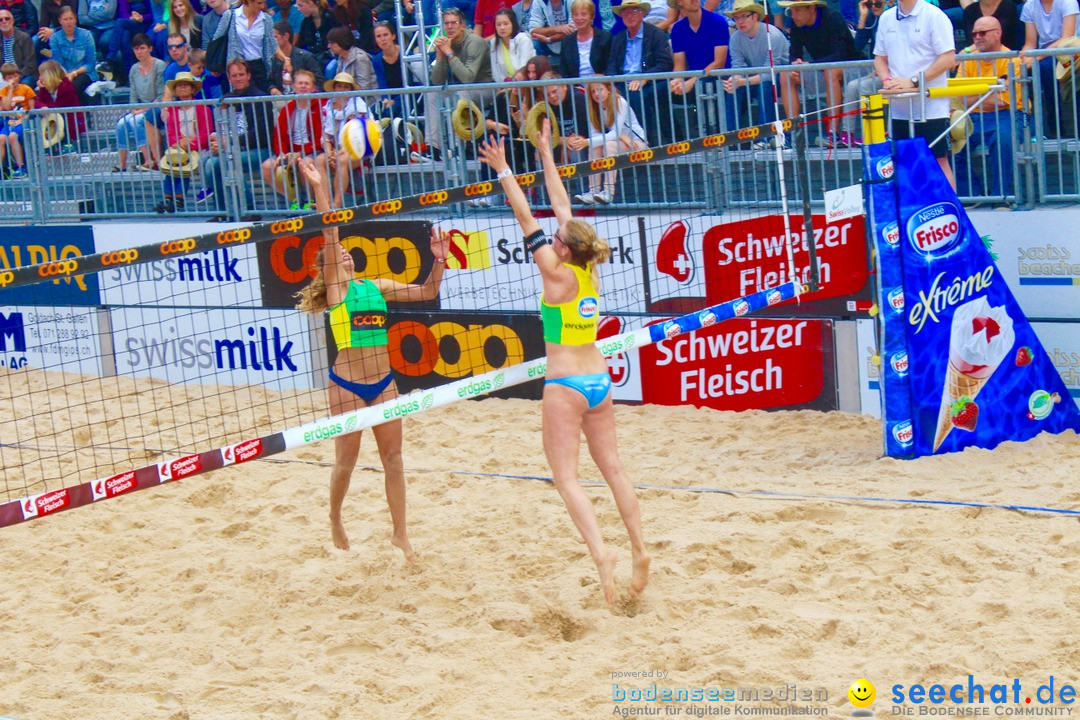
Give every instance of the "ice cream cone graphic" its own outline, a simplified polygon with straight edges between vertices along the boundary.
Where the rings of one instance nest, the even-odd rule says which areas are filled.
[[[1015,342],[1012,321],[1003,306],[991,308],[984,295],[958,307],[952,319],[948,367],[946,373],[933,448],[935,453],[953,429],[974,430],[978,419],[979,407],[975,399],[992,376]]]

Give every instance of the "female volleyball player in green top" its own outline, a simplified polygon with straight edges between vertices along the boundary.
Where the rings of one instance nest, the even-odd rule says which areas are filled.
[[[613,402],[606,360],[595,345],[600,310],[595,266],[608,260],[611,249],[590,224],[572,217],[570,200],[554,163],[549,122],[544,119],[539,137],[539,148],[548,195],[560,228],[550,242],[533,216],[525,196],[507,164],[503,140],[490,139],[481,145],[481,159],[495,171],[525,236],[525,247],[531,252],[542,277],[543,291],[540,303],[547,358],[546,378],[543,396],[543,444],[556,487],[574,523],[584,539],[598,569],[606,602],[615,600],[614,569],[617,554],[605,547],[593,508],[577,477],[580,437],[583,430],[592,457],[609,485],[630,539],[633,555],[631,594],[636,597],[647,585],[650,558],[643,542],[637,495],[625,472],[617,453]]]
[[[449,245],[449,237],[432,230],[431,247],[436,261],[423,285],[401,283],[387,279],[358,280],[355,276],[353,257],[340,243],[337,228],[326,228],[323,233],[324,244],[318,255],[311,283],[298,294],[298,309],[308,313],[327,312],[338,353],[330,373],[329,396],[331,413],[335,415],[396,398],[398,394],[391,370],[387,338],[386,301],[407,302],[426,301],[437,297]],[[402,442],[402,424],[400,418],[372,427],[384,471],[385,489],[393,524],[392,544],[401,549],[409,562],[414,555],[406,532],[406,488],[401,454]],[[341,518],[341,509],[358,456],[362,432],[356,432],[335,438],[335,461],[331,476],[330,517],[333,542],[338,548],[349,549],[349,542]],[[331,212],[330,196],[313,161],[306,158],[300,162],[301,171],[314,191],[317,211]]]

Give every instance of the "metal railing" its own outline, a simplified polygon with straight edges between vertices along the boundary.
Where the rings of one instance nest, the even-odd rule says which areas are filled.
[[[784,117],[798,96],[800,141],[806,150],[799,159],[790,144],[781,154],[788,179],[804,174],[810,203],[821,204],[825,190],[860,181],[858,96],[875,89],[870,61],[720,71],[710,76],[684,73],[497,84],[455,85],[372,92],[246,98],[139,106],[116,104],[21,113],[25,177],[6,178],[11,162],[4,160],[5,179],[0,180],[0,222],[41,223],[166,215],[237,220],[289,215],[311,201],[292,154],[280,162],[270,145],[286,103],[345,103],[359,97],[384,129],[379,154],[357,163],[340,154],[335,129],[322,127],[314,111],[297,127],[296,147],[278,148],[313,157],[333,186],[337,206],[363,204],[490,179],[490,171],[477,160],[479,137],[502,132],[515,171],[537,170],[527,111],[545,100],[550,106],[567,97],[552,114],[563,139],[557,153],[567,162],[664,144]],[[1014,104],[997,121],[1004,134],[981,117],[962,154],[952,156],[963,201],[1030,205],[1080,200],[1080,131],[1077,78],[1070,74],[1058,83],[1050,66],[1048,84],[1039,73],[1065,50],[1033,51],[1034,68],[1010,66],[1007,84],[1023,111]],[[629,210],[696,209],[707,213],[745,204],[779,206],[777,153],[763,142],[662,159],[634,169],[569,180],[571,195],[587,204]],[[195,172],[167,175],[154,167],[168,145],[168,131],[159,127],[160,147],[153,144],[158,118],[196,105],[212,108],[212,127],[200,127],[207,111],[187,111],[186,130],[196,136],[215,133],[216,143],[201,148]],[[615,86],[634,115],[615,113],[624,124],[615,127],[601,103],[590,118],[588,82]],[[697,77],[692,96],[672,94],[670,80]],[[731,78],[761,75],[763,84],[731,92]],[[486,200],[456,209],[452,212],[492,212]],[[56,137],[54,112],[61,112],[67,129],[61,140]],[[138,117],[151,118],[149,140],[142,143]],[[789,200],[801,202],[799,183],[790,183]],[[629,80],[646,80],[642,91],[628,90]],[[1017,55],[1005,53],[980,55],[984,60]],[[534,202],[544,204],[543,190],[536,188]],[[18,117],[15,113],[0,113],[9,122]],[[116,129],[124,117],[126,131]]]

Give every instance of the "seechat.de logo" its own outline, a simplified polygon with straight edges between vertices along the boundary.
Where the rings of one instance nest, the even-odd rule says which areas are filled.
[[[377,215],[382,214],[392,214],[398,212],[402,207],[402,200],[393,200],[391,201],[379,202],[372,205],[372,212]]]
[[[39,275],[42,277],[69,275],[76,271],[78,267],[78,261],[71,259],[56,262],[52,262],[44,264],[39,267]]]
[[[907,221],[907,232],[909,241],[914,249],[924,255],[934,258],[946,255],[960,243],[962,236],[959,210],[950,202],[939,202],[919,210]]]
[[[298,218],[294,218],[272,223],[270,227],[270,232],[274,234],[280,234],[290,232],[296,232],[302,230],[304,226],[304,221]]]
[[[102,254],[102,265],[109,266],[123,264],[127,264],[135,261],[139,257],[139,253],[137,249],[132,248],[118,251],[107,252]]]
[[[590,164],[591,171],[599,171],[609,169],[615,166],[616,162],[614,158],[606,157],[592,160]]]
[[[895,171],[895,167],[891,157],[885,157],[878,161],[875,167],[875,170],[878,176],[883,179],[888,179],[892,177]]]
[[[666,147],[666,151],[668,155],[672,155],[683,154],[689,151],[691,146],[689,142],[679,142],[671,144]]]
[[[164,255],[183,253],[191,252],[196,246],[196,242],[194,238],[186,238],[188,239],[169,241],[160,245],[160,252]]]
[[[251,237],[251,230],[248,228],[242,228],[240,229],[227,231],[218,233],[217,238],[218,244],[228,244],[245,241]]]
[[[588,319],[590,319],[596,316],[598,309],[598,300],[594,297],[585,297],[579,302],[578,311],[581,317]]]
[[[340,222],[347,222],[353,219],[354,215],[354,210],[348,209],[322,214],[322,222],[325,224]]]
[[[423,194],[419,196],[419,202],[421,206],[425,206],[437,204],[445,202],[448,198],[448,193],[445,191],[437,191]],[[466,188],[466,194],[469,194],[469,188]]]

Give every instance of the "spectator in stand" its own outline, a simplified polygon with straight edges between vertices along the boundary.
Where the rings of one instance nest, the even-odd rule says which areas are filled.
[[[896,0],[860,0],[858,7],[859,16],[854,43],[856,50],[860,55],[871,55],[875,42],[880,17],[885,10],[893,6]],[[878,93],[882,88],[882,80],[875,74],[856,78],[846,81],[844,92],[844,99],[846,107],[853,107],[862,96]],[[853,115],[843,118],[842,123],[844,130],[840,136],[840,144],[855,147],[861,145],[861,123],[859,117]]]
[[[789,58],[792,65],[812,63],[831,63],[858,59],[852,35],[840,13],[826,6],[825,0],[781,0],[780,5],[789,10],[793,24],[790,43]],[[844,72],[840,68],[821,72],[806,70],[784,73],[781,79],[781,89],[788,116],[793,118],[801,113],[800,88],[809,96],[820,96],[824,91],[826,105],[830,107],[841,105],[843,96]],[[826,123],[826,134],[818,139],[819,144],[828,147],[841,146],[838,118],[830,118]]]
[[[361,90],[371,90],[377,88],[377,81],[370,55],[356,44],[352,33],[347,27],[339,26],[330,30],[327,35],[327,46],[330,51],[338,60],[336,74],[346,73],[351,76]]]
[[[651,6],[649,11],[644,18],[645,23],[653,25],[662,30],[670,34],[671,29],[674,24],[681,16],[679,11],[670,1],[665,5],[658,2]]]
[[[0,173],[15,179],[26,177],[22,144],[24,115],[0,117]],[[6,85],[0,89],[0,111],[9,112],[24,110],[33,110],[36,96],[33,88],[20,82],[21,76],[19,67],[14,63],[5,62],[0,67],[0,75]],[[12,168],[9,175],[5,163],[5,153],[10,150]]]
[[[955,66],[955,42],[952,24],[942,11],[925,0],[901,0],[896,6],[885,11],[880,18],[874,50],[875,73],[883,80],[883,90],[910,91],[919,87],[921,75],[925,88],[943,87],[947,85],[948,72]],[[948,98],[928,98],[924,105],[917,99],[892,101],[890,111],[892,121],[891,134],[894,139],[921,137],[930,143],[945,133],[949,124],[950,110]],[[956,185],[949,159],[950,147],[948,141],[939,141],[931,149],[947,179],[955,190]]]
[[[669,7],[677,10],[684,16],[671,27],[673,69],[678,72],[689,71],[707,72],[731,67],[729,52],[730,36],[727,21],[724,17],[702,8],[701,0],[667,0]],[[694,76],[687,78],[674,78],[669,83],[674,103],[683,106],[675,114],[675,121],[680,124],[686,122],[696,110],[696,88],[699,78]],[[737,125],[734,95],[721,94],[729,129]],[[697,127],[682,127],[677,135],[681,138],[690,137]],[[704,86],[714,87],[717,83],[715,78],[700,79]]]
[[[79,107],[81,104],[74,86],[58,62],[50,59],[39,66],[36,103],[39,108],[66,108]],[[55,149],[60,152],[72,152],[78,144],[81,134],[85,129],[85,118],[83,112],[64,112],[63,116],[65,123],[65,142]]]
[[[736,0],[728,16],[734,20],[736,29],[730,40],[731,65],[734,69],[756,67],[782,66],[788,64],[789,41],[782,31],[766,22],[766,8],[755,0]],[[752,99],[756,99],[758,107],[757,116],[750,119],[751,124],[766,124],[776,120],[776,109],[775,90],[770,73],[750,75],[735,75],[725,78],[723,82],[724,91],[735,96],[737,107],[749,107]]]
[[[566,36],[576,34],[577,28],[570,22],[568,0],[533,0],[530,12],[530,20],[528,26],[531,36],[534,41],[537,54],[555,56],[556,62],[561,52],[561,42]]]
[[[562,140],[557,156],[561,163],[577,163],[586,159],[589,146],[590,129],[588,119],[588,103],[585,93],[576,90],[565,84],[545,86],[545,100],[551,112],[553,128],[558,130]],[[544,80],[563,79],[559,73],[551,71],[542,76]]]
[[[518,20],[518,26],[525,32],[530,32],[529,24],[531,21],[531,14],[532,0],[518,0],[512,7]]]
[[[645,131],[627,100],[621,97],[614,85],[609,83],[593,82],[588,85],[588,113],[590,133],[589,139],[590,157],[597,158],[616,155],[646,148],[648,143]],[[588,192],[575,196],[575,200],[584,204],[610,204],[614,199],[617,171],[612,170],[601,175],[591,175],[589,179],[590,188]]]
[[[167,119],[167,141],[170,149],[178,148],[189,153],[209,150],[209,136],[214,127],[214,122],[211,108],[207,105],[191,105],[171,107]],[[182,175],[169,173],[163,164],[162,169],[165,176],[162,181],[164,200],[154,208],[158,214],[185,210],[185,197],[189,183],[189,178]],[[191,101],[201,89],[200,83],[188,72],[182,72],[167,84],[168,91],[178,102]]]
[[[269,93],[269,74],[271,63],[277,49],[273,31],[273,22],[268,14],[262,12],[266,0],[242,0],[241,5],[233,10],[229,21],[220,23],[214,39],[228,35],[226,56],[227,60],[239,58],[246,61],[252,77],[251,83],[263,94]]]
[[[1036,59],[1026,55],[1027,51],[1037,48],[1042,49],[1058,47],[1062,39],[1076,35],[1078,27],[1077,20],[1080,10],[1077,0],[1026,0],[1021,13],[1021,20],[1025,26],[1025,40],[1021,53],[1027,68],[1032,69]],[[1038,73],[1043,102],[1044,135],[1057,136],[1059,127],[1059,111],[1058,90],[1054,70],[1056,57],[1043,57],[1038,59]]]
[[[168,84],[181,73],[190,73],[190,49],[183,36],[177,33],[169,36],[167,46],[171,61],[167,64],[163,75],[166,86],[162,100],[167,103],[173,99]],[[156,106],[150,108],[144,113],[145,129],[152,167],[156,168],[160,162],[161,152],[161,132],[166,129],[166,120],[167,110]]]
[[[444,11],[442,16],[444,35],[433,41],[436,58],[430,77],[431,85],[436,87],[444,84],[461,85],[493,82],[489,45],[466,27],[463,12],[455,8]],[[438,97],[433,95],[425,101],[426,131],[429,145],[440,151],[442,147]],[[457,93],[459,97],[471,100],[484,108],[489,98],[488,92],[462,90]]]
[[[373,12],[376,22],[387,22],[396,23],[395,0],[380,0],[375,6]],[[415,5],[412,0],[404,0],[401,4],[403,24],[409,25],[414,23],[414,15]],[[431,14],[425,13],[425,18],[433,17]]]
[[[206,52],[201,49],[195,49],[190,52],[189,61],[189,67],[193,77],[201,83],[202,88],[196,99],[221,99],[223,93],[221,77],[206,72]]]
[[[507,139],[506,148],[508,161],[515,174],[521,174],[533,168],[529,147],[525,141],[526,137],[523,126],[528,110],[522,110],[522,95],[525,88],[514,84],[499,91],[487,109],[485,124],[488,134]],[[473,198],[467,203],[474,206],[490,206],[494,204],[492,197]],[[524,80],[524,71],[520,70],[514,80]],[[491,179],[491,174],[481,167],[481,172],[486,179]]]
[[[964,8],[963,17],[963,25],[968,46],[974,45],[973,29],[976,21],[981,17],[991,16],[998,20],[1002,28],[1002,44],[1011,49],[1018,49],[1023,47],[1025,39],[1025,26],[1020,20],[1020,11],[1017,3],[1010,0],[978,0],[970,3]]]
[[[509,81],[534,55],[533,43],[528,34],[520,31],[516,16],[512,10],[504,7],[497,11],[493,24],[496,32],[489,41],[492,75],[498,82]]]
[[[195,49],[202,49],[202,31],[203,17],[197,13],[189,0],[171,0],[171,16],[169,22],[170,34],[180,33],[188,43],[189,47]]]
[[[106,60],[110,61],[122,78],[136,61],[130,51],[132,39],[136,34],[146,34],[153,41],[151,29],[153,23],[150,0],[118,0],[117,18],[106,55]]]
[[[165,89],[165,73],[166,65],[163,61],[152,56],[151,40],[147,35],[139,33],[132,40],[132,49],[137,61],[130,69],[128,78],[129,90],[129,103],[135,105],[161,102]],[[129,151],[134,147],[141,151],[143,160],[137,169],[144,171],[152,170],[155,166],[148,145],[144,116],[148,108],[140,107],[120,117],[116,125],[116,132],[119,151],[119,164],[113,168],[113,172],[120,172],[127,169]]]
[[[574,0],[571,4],[571,20],[576,29],[574,34],[566,36],[561,42],[562,46],[559,54],[561,75],[565,78],[586,78],[604,74],[607,70],[610,56],[612,38],[611,34],[602,28],[596,28],[593,23],[596,17],[596,7],[592,0]]]
[[[271,147],[274,155],[264,161],[261,166],[263,179],[275,192],[283,195],[292,209],[301,209],[300,184],[297,178],[296,164],[303,157],[314,159],[319,149],[322,137],[322,100],[314,98],[306,100],[291,99],[281,110],[274,126]],[[296,70],[293,77],[294,93],[298,95],[314,94],[317,89],[314,83],[314,74],[305,70]]]
[[[337,143],[339,132],[348,121],[355,119],[366,120],[369,111],[365,102],[359,95],[348,96],[337,94],[360,90],[359,86],[350,74],[342,72],[325,83],[325,91],[335,93],[334,97],[326,101],[323,107],[322,126],[323,130],[322,143],[323,152],[316,157],[316,165],[324,180],[324,186],[332,189],[331,202],[333,208],[343,207],[344,193],[350,189],[353,173],[361,168],[363,161],[351,158]],[[358,197],[363,195],[362,187],[359,192],[353,191],[350,204],[354,205],[359,202]]]
[[[672,72],[674,65],[668,33],[644,22],[644,17],[651,5],[641,0],[627,0],[613,9],[622,19],[625,25],[624,30],[613,37],[606,75],[612,76]],[[649,142],[656,144],[671,142],[671,130],[669,122],[670,95],[666,83],[637,80],[630,80],[616,93],[620,99],[625,100],[634,111],[635,117],[643,118]]]
[[[958,195],[969,194],[968,167],[971,152],[978,147],[985,147],[988,153],[982,169],[990,175],[990,195],[1002,196],[1014,193],[1013,157],[1015,142],[1021,141],[1016,132],[1028,121],[1016,92],[1019,86],[1006,82],[1006,90],[996,93],[979,103],[977,97],[964,98],[972,111],[973,131],[965,147],[955,157]],[[1019,58],[978,59],[980,53],[1004,52],[1009,49],[1001,43],[1002,28],[997,19],[991,15],[977,18],[974,28],[975,50],[969,48],[962,53],[957,76],[961,78],[986,77],[1016,79],[1019,75]],[[1017,115],[1015,124],[1010,112],[1010,105]],[[977,194],[982,194],[986,187],[980,187]]]
[[[331,11],[338,25],[348,28],[356,40],[355,44],[365,51],[370,53],[376,51],[373,32],[373,20],[372,5],[370,0],[338,0]]]
[[[0,0],[0,9],[4,9],[12,14],[14,28],[32,37],[36,35],[39,27],[38,20],[38,10],[30,0]]]
[[[153,41],[155,56],[163,58],[166,56],[166,46],[169,34],[169,20],[171,16],[171,6],[168,0],[148,0],[152,18],[151,29],[147,33]]]
[[[387,21],[379,21],[374,27],[375,41],[381,51],[372,56],[373,67],[379,88],[391,90],[405,88],[404,74],[407,70],[403,63],[401,51],[393,24]],[[406,113],[403,106],[404,96],[388,94],[381,99],[382,111],[394,117],[404,117]],[[410,85],[416,84],[414,80]]]
[[[246,180],[247,174],[258,173],[262,165],[271,155],[272,122],[270,118],[272,107],[269,103],[258,103],[249,101],[262,95],[251,84],[251,75],[244,60],[237,58],[228,64],[227,73],[231,91],[225,94],[223,98],[244,98],[248,101],[226,107],[218,108],[226,131],[225,137],[219,137],[216,132],[210,135],[209,155],[203,163],[203,174],[208,186],[195,195],[196,204],[208,203],[218,215],[217,220],[226,219],[220,214],[226,211],[226,195],[224,187],[220,154],[222,143],[239,151],[233,158],[246,175],[238,179],[246,198],[246,207],[253,208],[252,182]],[[297,72],[311,72],[298,67]]]
[[[274,34],[277,45],[277,49],[271,64],[270,77],[270,95],[292,94],[292,78],[295,71],[303,69],[312,72],[317,83],[321,85],[323,78],[321,65],[311,53],[293,45],[291,27],[288,22],[280,21],[274,24]],[[245,62],[243,70],[247,71],[247,66]]]
[[[77,17],[79,26],[90,31],[94,39],[96,51],[103,58],[107,52],[116,20],[118,9],[118,0],[77,0]]]
[[[203,16],[202,33],[202,49],[207,50],[210,43],[216,35],[216,31],[229,7],[229,0],[205,0],[207,8],[207,13]]]
[[[0,7],[0,62],[16,64],[20,69],[22,83],[32,86],[36,84],[37,71],[38,65],[37,54],[33,46],[33,41],[29,34],[15,27],[15,17],[10,9],[5,7]]]
[[[35,44],[39,52],[50,48],[51,35],[60,29],[60,14],[64,7],[69,7],[73,10],[77,10],[77,0],[40,0],[39,28],[35,37]]]
[[[79,94],[81,104],[89,104],[89,99],[85,94],[85,89],[92,83],[98,80],[96,69],[96,52],[92,35],[89,31],[78,27],[76,13],[70,6],[64,6],[59,17],[61,29],[51,35],[50,44],[53,59],[60,63]]]
[[[326,5],[326,0],[297,0],[297,7],[304,16],[296,45],[314,55],[321,65],[325,65],[331,58],[326,42],[326,33],[338,24]]]
[[[505,9],[512,11],[513,4],[512,0],[478,0],[475,11],[473,32],[487,41],[493,40],[496,34],[495,21],[498,11]]]
[[[275,0],[271,14],[276,27],[278,23],[285,22],[290,26],[292,36],[298,35],[304,16],[296,6],[292,0]]]

